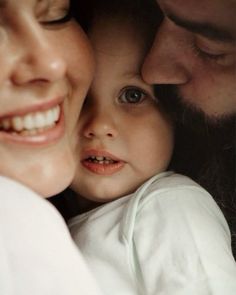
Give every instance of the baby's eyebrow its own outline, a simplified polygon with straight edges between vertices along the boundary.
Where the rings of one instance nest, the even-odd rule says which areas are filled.
[[[214,41],[218,41],[225,42],[235,43],[236,39],[236,37],[232,35],[232,33],[227,30],[223,28],[220,28],[216,25],[206,22],[198,22],[185,19],[179,17],[171,13],[167,14],[167,16],[170,20],[171,20],[177,25],[182,27],[191,32],[196,33],[210,39]]]

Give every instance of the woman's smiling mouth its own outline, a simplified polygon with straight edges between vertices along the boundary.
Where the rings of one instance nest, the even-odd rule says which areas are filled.
[[[58,105],[54,107],[53,107],[49,110],[26,114],[27,115],[21,116],[15,116],[7,118],[0,120],[0,130],[7,132],[14,133],[18,133],[19,135],[26,136],[34,135],[47,129],[54,126],[58,121],[60,117],[60,106]]]
[[[58,140],[64,136],[65,128],[65,124],[63,107],[63,103],[62,99],[58,100],[57,98],[57,102],[51,102],[22,113],[18,114],[7,115],[0,118],[0,141],[4,141],[19,144],[37,146],[48,145],[53,143]]]

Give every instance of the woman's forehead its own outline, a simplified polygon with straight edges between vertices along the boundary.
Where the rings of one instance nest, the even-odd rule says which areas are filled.
[[[46,4],[49,6],[57,4],[69,4],[70,2],[70,0],[22,0],[18,1],[14,0],[0,0],[0,9],[9,7],[20,6],[25,6],[41,4]]]

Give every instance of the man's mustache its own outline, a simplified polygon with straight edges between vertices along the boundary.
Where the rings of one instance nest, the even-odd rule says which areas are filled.
[[[154,88],[155,95],[157,99],[166,112],[169,114],[174,123],[185,128],[190,131],[191,130],[198,135],[214,137],[224,137],[227,133],[232,135],[232,137],[235,137],[236,123],[236,114],[228,116],[215,117],[207,116],[204,111],[191,104],[187,98],[182,97],[176,85],[164,84],[159,85],[155,85]]]

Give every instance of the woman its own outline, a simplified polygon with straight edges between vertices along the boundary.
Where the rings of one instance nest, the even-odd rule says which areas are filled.
[[[0,222],[1,226],[0,237],[0,294],[25,294],[98,294],[83,262],[72,242],[63,221],[52,206],[36,194],[47,197],[59,192],[69,185],[74,174],[74,167],[73,152],[75,136],[75,126],[83,100],[92,78],[94,63],[90,47],[84,34],[78,25],[71,17],[69,0],[53,0],[49,1],[25,0],[18,1],[12,0],[0,1],[0,62],[1,66],[0,83],[0,153],[1,157],[0,172]],[[9,178],[19,181],[33,190],[28,189]]]
[[[60,191],[70,183],[74,172],[74,163],[72,154],[73,146],[73,134],[80,108],[92,77],[93,63],[90,48],[85,36],[78,25],[71,18],[69,6],[69,0],[53,0],[49,6],[46,1],[18,1],[6,0],[1,6],[1,33],[0,61],[1,65],[0,86],[0,124],[1,128],[0,141],[0,149],[1,159],[0,174],[13,178],[25,184],[43,196],[50,196]],[[58,112],[54,118],[50,118],[54,112]]]

